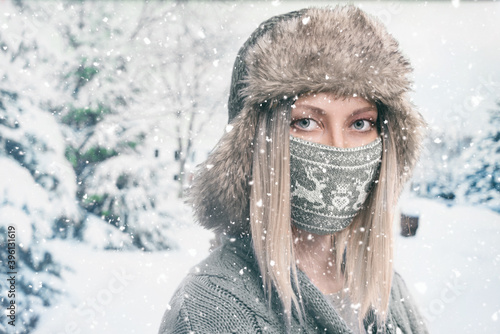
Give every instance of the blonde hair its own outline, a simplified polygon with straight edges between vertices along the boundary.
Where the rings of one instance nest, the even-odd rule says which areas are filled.
[[[290,217],[290,176],[289,153],[290,101],[276,102],[259,111],[258,122],[254,140],[251,193],[250,198],[250,223],[254,249],[262,275],[264,287],[270,303],[273,288],[281,300],[289,324],[291,320],[292,307],[296,309],[300,320],[303,310],[298,281],[293,235]],[[387,114],[385,106],[377,104],[379,129],[383,142],[383,151],[379,177],[366,201],[365,206],[354,219],[350,226],[344,230],[334,234],[334,250],[338,272],[344,272],[344,284],[353,303],[359,304],[360,322],[372,308],[380,324],[386,319],[392,280],[392,231],[393,209],[396,203],[399,184],[397,169],[396,149],[389,122],[385,122]]]

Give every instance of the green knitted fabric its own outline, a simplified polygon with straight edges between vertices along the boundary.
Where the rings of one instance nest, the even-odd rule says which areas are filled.
[[[174,294],[163,317],[159,332],[160,334],[169,333],[179,334],[200,333],[286,333],[285,319],[277,296],[273,296],[270,304],[265,298],[259,270],[253,255],[250,239],[244,238],[231,242],[227,240],[205,260],[193,268]],[[333,307],[319,290],[314,286],[303,272],[299,271],[299,282],[305,308],[304,321],[302,326],[294,313],[290,329],[290,333],[352,333]],[[389,314],[385,328],[386,333],[428,333],[408,293],[406,286],[399,275],[395,273],[392,287]],[[377,333],[377,326],[372,315],[363,320],[368,333]]]

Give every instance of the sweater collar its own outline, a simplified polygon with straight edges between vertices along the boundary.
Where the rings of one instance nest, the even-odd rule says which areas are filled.
[[[303,303],[306,314],[303,315],[314,320],[319,331],[327,333],[352,333],[352,331],[347,325],[332,305],[328,301],[323,293],[314,285],[306,274],[297,268],[297,270],[301,299]],[[221,242],[231,249],[240,256],[248,263],[252,263],[258,273],[259,271],[258,264],[256,259],[254,253],[251,237],[247,235],[238,237],[221,236]],[[373,312],[369,312],[363,322],[365,328],[377,328],[376,319]],[[390,334],[394,332],[391,320],[389,316],[385,325],[385,333]],[[294,316],[299,323],[296,311],[294,310]],[[276,300],[278,296],[276,295],[272,298]]]
[[[320,331],[328,333],[352,333],[352,332],[331,304],[327,300],[324,295],[310,280],[304,272],[297,270],[299,282],[300,290],[305,310],[311,318],[315,320]]]

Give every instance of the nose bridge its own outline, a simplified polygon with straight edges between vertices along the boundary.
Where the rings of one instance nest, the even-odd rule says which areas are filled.
[[[328,145],[340,148],[345,148],[345,142],[346,142],[344,137],[345,133],[342,125],[339,121],[332,120],[329,125],[328,134],[328,141],[329,141]]]

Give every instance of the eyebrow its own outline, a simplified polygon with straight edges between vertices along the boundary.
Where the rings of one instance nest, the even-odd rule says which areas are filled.
[[[325,115],[326,113],[323,109],[313,106],[306,104],[302,104],[298,106],[295,107],[298,108],[304,108],[308,110],[317,114]],[[377,112],[377,108],[374,106],[366,106],[368,107],[363,107],[352,111],[351,116],[354,116],[360,114],[364,112],[371,111]]]
[[[315,107],[310,105],[305,104],[305,105],[294,106],[296,107],[292,109],[300,108],[307,109],[307,111],[314,112],[314,113],[323,115],[326,114],[324,110],[320,108]],[[293,110],[292,111],[293,113]]]
[[[354,110],[351,114],[353,116],[357,115],[364,112],[371,111],[377,112],[377,116],[378,116],[378,112],[376,107],[372,106],[367,106],[369,107],[365,107]]]

